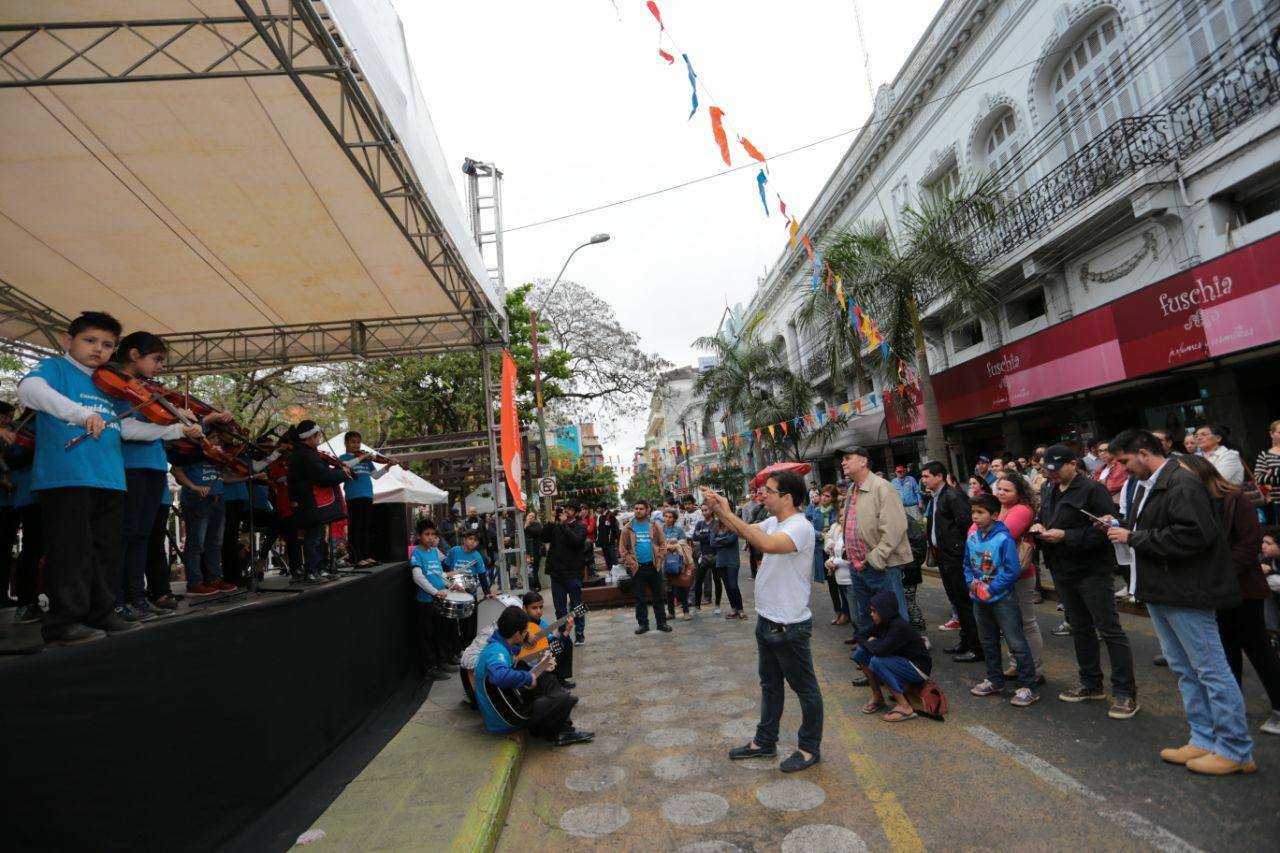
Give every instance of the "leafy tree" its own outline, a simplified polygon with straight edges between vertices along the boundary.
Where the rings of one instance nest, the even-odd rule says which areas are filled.
[[[645,500],[654,505],[663,502],[664,494],[660,473],[655,466],[649,465],[644,471],[634,474],[623,493],[623,501],[630,506],[639,500]]]
[[[556,477],[558,494],[556,500],[594,505],[603,504],[615,507],[618,501],[618,485],[614,469],[608,466],[589,465],[561,448],[551,448],[549,454],[554,464],[552,474]]]
[[[896,237],[882,225],[856,227],[837,236],[825,253],[832,269],[851,285],[853,299],[876,318],[890,350],[899,353],[914,353],[925,417],[927,453],[933,459],[946,459],[945,440],[928,360],[922,317],[932,309],[941,308],[945,317],[980,316],[998,306],[998,295],[990,284],[985,255],[971,234],[993,223],[999,204],[999,196],[991,178],[963,183],[953,194],[937,199],[926,193],[916,205],[903,210],[901,234]]]

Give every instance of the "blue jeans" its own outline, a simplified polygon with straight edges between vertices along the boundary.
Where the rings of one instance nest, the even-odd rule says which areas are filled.
[[[876,680],[894,693],[903,694],[906,685],[923,683],[924,681],[916,667],[904,657],[895,655],[885,656],[874,656],[864,648],[858,646],[853,655],[853,659],[857,664],[866,668]]]
[[[186,539],[184,545],[183,558],[187,587],[217,582],[222,578],[221,555],[225,506],[220,497],[210,498],[199,498],[184,494],[181,510],[186,529]]]
[[[894,592],[898,601],[899,613],[904,619],[908,616],[902,580],[901,567],[890,567],[883,570],[875,569],[869,565],[860,571],[851,569],[852,581],[852,617],[857,630],[866,633],[871,631],[873,624],[870,614],[870,598],[877,592],[883,589],[888,589]]]
[[[582,586],[580,580],[569,578],[551,577],[551,584],[552,601],[557,620],[568,614],[572,608],[582,604]],[[574,631],[577,639],[583,639],[585,632],[585,616],[575,617]]]
[[[1000,636],[1002,632],[1018,670],[1018,685],[1035,691],[1035,665],[1022,626],[1022,614],[1015,592],[1011,587],[1004,597],[994,602],[973,602],[973,611],[984,656],[987,678],[996,688],[1002,688],[1005,683],[1003,672],[1003,658],[1000,651]]]
[[[1237,762],[1248,762],[1252,759],[1253,743],[1248,732],[1242,693],[1229,667],[1222,647],[1214,611],[1152,604],[1148,603],[1148,612],[1169,666],[1178,676],[1178,684],[1191,732],[1189,743]]]
[[[304,556],[307,576],[317,576],[326,569],[326,555],[324,547],[327,525],[321,524],[304,528],[303,546]]]
[[[784,626],[758,616],[755,632],[758,655],[758,672],[761,688],[761,715],[754,739],[755,745],[765,748],[776,747],[785,700],[784,681],[796,693],[801,705],[802,719],[798,734],[799,749],[819,756],[823,725],[823,701],[813,665],[810,648],[812,619]]]
[[[826,579],[825,565],[826,557],[822,544],[821,536],[819,535],[815,542],[813,561],[813,579],[815,583],[823,583]]]

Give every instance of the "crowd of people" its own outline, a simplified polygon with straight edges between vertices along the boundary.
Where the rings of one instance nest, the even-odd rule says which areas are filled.
[[[88,311],[71,321],[63,336],[64,355],[43,360],[19,382],[16,395],[25,412],[0,401],[0,590],[17,623],[39,623],[45,643],[77,644],[135,630],[145,622],[174,613],[183,597],[193,600],[233,593],[264,573],[268,557],[279,550],[284,569],[299,583],[319,583],[333,578],[337,552],[345,541],[346,561],[356,568],[375,564],[369,542],[375,454],[364,449],[359,431],[345,434],[345,452],[337,457],[321,452],[322,431],[311,419],[251,439],[231,416],[154,382],[164,369],[168,349],[163,338],[143,330],[124,335],[120,323],[108,314]],[[168,546],[175,491],[182,535],[181,561],[186,587],[175,594]]]

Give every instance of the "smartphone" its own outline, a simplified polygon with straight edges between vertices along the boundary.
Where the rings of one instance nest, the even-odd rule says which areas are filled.
[[[1079,512],[1095,522],[1104,526],[1113,526],[1103,519],[1081,508]]]

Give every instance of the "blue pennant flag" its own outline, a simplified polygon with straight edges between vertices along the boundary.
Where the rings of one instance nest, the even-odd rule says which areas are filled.
[[[765,210],[766,216],[770,216],[769,206],[767,200],[765,186],[767,182],[767,178],[763,169],[760,169],[757,176],[758,188],[762,204]]]
[[[689,115],[690,120],[696,112],[699,104],[697,93],[696,75],[687,54],[682,54],[682,58],[687,66],[689,80],[692,90],[692,109]]]

